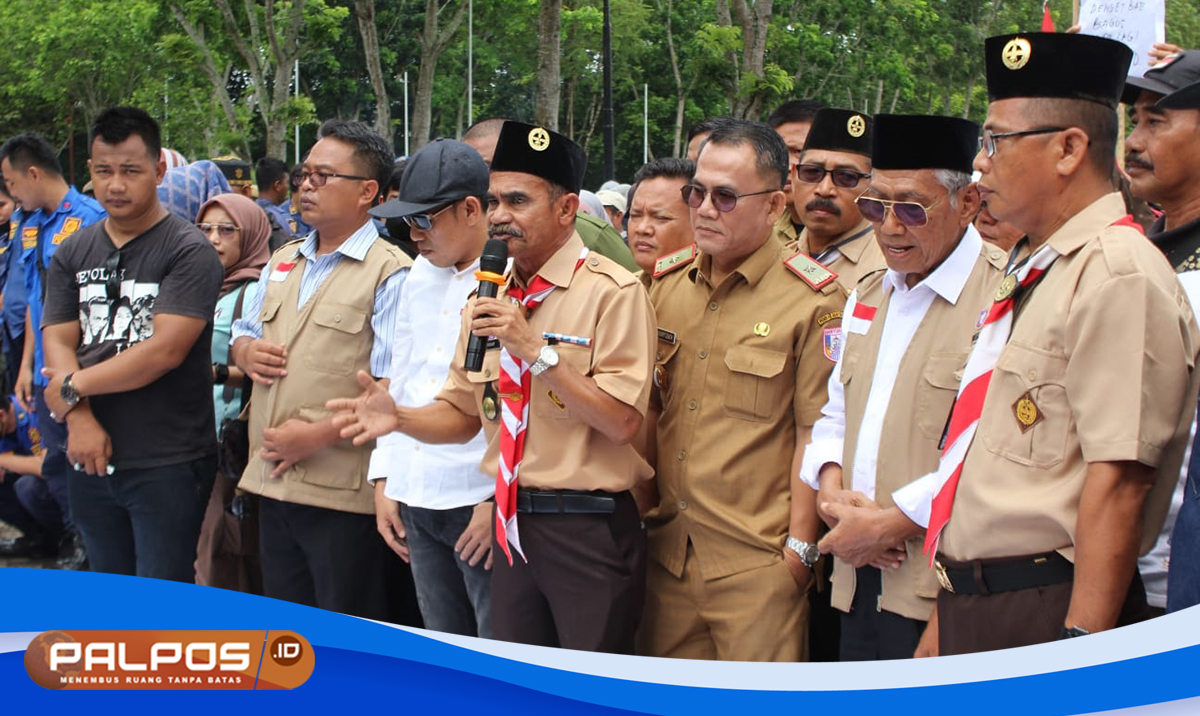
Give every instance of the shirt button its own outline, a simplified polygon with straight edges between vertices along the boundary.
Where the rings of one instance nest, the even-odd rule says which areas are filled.
[[[437,353],[441,353],[442,352],[442,348],[443,347],[439,346],[435,348]]]
[[[716,301],[714,301],[709,304],[708,308],[713,311],[715,311],[718,309],[719,305]]]
[[[415,451],[419,451],[420,449],[420,445],[418,444],[414,444],[413,449]]]
[[[1031,382],[1037,380],[1037,372],[1035,369],[1031,369],[1028,373],[1028,378]]]
[[[686,510],[687,508],[687,504],[686,500],[681,500],[679,503],[679,509],[682,510]]]
[[[698,357],[701,359],[706,359],[708,355],[707,351],[702,349],[698,353]]]
[[[663,352],[661,350],[656,353],[656,360],[662,360],[663,356]]]
[[[686,451],[680,450],[677,456],[678,461],[682,461],[686,459]]]
[[[334,316],[334,321],[335,323],[339,323],[341,322],[341,318],[340,314],[338,314]]]
[[[593,257],[589,262],[591,266],[598,266],[599,262],[597,258]]]
[[[688,401],[688,406],[689,410],[695,410],[697,407],[697,401],[693,400]]]

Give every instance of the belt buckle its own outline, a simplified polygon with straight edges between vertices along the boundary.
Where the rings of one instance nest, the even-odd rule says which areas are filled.
[[[939,561],[935,561],[934,568],[937,579],[941,587],[946,591],[953,594],[955,591],[952,583],[948,576],[945,566]]]

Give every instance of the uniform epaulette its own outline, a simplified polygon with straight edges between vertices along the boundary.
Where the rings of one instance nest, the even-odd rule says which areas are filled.
[[[803,252],[799,252],[782,262],[786,267],[799,277],[814,290],[820,290],[835,280],[838,274]]]
[[[693,244],[676,252],[660,257],[655,263],[653,277],[657,278],[663,275],[688,264],[695,258],[697,251],[697,245]]]

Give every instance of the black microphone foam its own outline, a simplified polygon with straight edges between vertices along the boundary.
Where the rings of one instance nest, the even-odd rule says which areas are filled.
[[[480,271],[502,275],[507,267],[508,249],[507,243],[502,239],[488,239],[483,248],[480,259]],[[481,370],[486,350],[488,338],[469,334],[464,364],[464,369],[469,372],[475,372]],[[494,298],[498,294],[499,285],[491,280],[480,280],[477,292],[478,297]]]

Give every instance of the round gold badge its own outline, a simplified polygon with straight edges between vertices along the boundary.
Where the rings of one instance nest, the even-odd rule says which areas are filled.
[[[497,416],[497,405],[495,399],[490,396],[485,396],[482,401],[482,410],[484,417],[490,420],[495,420]]]
[[[543,151],[550,145],[550,137],[548,131],[542,128],[538,127],[530,131],[528,138],[529,146],[536,151]]]
[[[854,115],[847,121],[847,131],[849,135],[855,138],[861,137],[865,133],[866,125],[864,118],[859,115]]]
[[[760,322],[755,324],[753,331],[756,336],[763,337],[767,337],[769,334],[771,329],[768,323]]]
[[[1028,427],[1032,426],[1038,420],[1038,409],[1032,400],[1028,398],[1021,398],[1017,403],[1015,407],[1015,413],[1018,420],[1023,426]]]
[[[1001,56],[1004,66],[1011,70],[1018,70],[1024,67],[1029,61],[1031,54],[1031,46],[1028,40],[1019,37],[1011,40],[1004,46]]]
[[[996,302],[1004,301],[1013,295],[1018,285],[1018,281],[1015,274],[1009,274],[1003,279],[996,292],[995,297]]]

